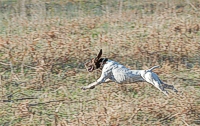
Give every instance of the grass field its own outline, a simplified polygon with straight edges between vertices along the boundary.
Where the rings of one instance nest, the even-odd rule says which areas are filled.
[[[35,126],[39,125],[44,126],[109,126],[157,125],[192,125],[190,126],[200,125],[200,1],[196,0],[116,0],[60,0],[56,1],[46,0],[1,0],[0,3],[0,110],[0,125],[5,126]],[[95,56],[101,48],[103,51],[103,56],[119,62],[132,69],[146,69],[155,65],[160,65],[161,69],[156,69],[155,71],[163,81],[173,85],[179,90],[178,94],[170,93],[170,98],[167,97],[154,87],[147,83],[136,83],[124,85],[119,85],[115,83],[103,84],[92,90],[82,91],[80,88],[96,80],[100,76],[101,72],[88,73],[84,67],[84,63]]]

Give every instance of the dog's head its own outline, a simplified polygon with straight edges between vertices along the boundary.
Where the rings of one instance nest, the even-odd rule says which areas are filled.
[[[93,72],[95,70],[100,68],[101,70],[104,63],[105,64],[108,59],[106,58],[101,58],[102,53],[102,49],[101,49],[97,56],[89,61],[90,62],[85,63],[85,66],[88,72]]]

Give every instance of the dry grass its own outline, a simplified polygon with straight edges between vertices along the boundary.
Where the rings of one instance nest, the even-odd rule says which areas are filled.
[[[172,1],[164,2],[155,1],[137,2],[133,3],[129,1],[119,1],[119,4],[111,6],[114,2],[102,2],[103,14],[98,16],[82,12],[81,9],[69,14],[71,19],[64,17],[64,12],[57,16],[50,16],[45,14],[57,12],[44,10],[42,2],[35,1],[34,6],[25,13],[6,13],[1,17],[1,21],[0,48],[0,95],[1,99],[0,106],[0,125],[56,125],[60,126],[75,125],[106,125],[110,126],[127,125],[199,125],[200,123],[200,62],[200,29],[199,9],[200,3],[197,1],[192,1],[184,2],[180,0],[176,2]],[[171,93],[170,98],[165,97],[162,93],[147,83],[142,83],[122,85],[111,83],[99,86],[92,90],[84,91],[80,89],[83,85],[87,85],[97,79],[100,75],[99,71],[91,74],[87,73],[83,65],[89,58],[94,57],[101,48],[103,49],[103,56],[112,59],[121,63],[132,69],[145,69],[155,65],[161,65],[163,68],[155,70],[164,81],[174,85],[179,91],[178,95]],[[76,0],[68,3],[84,8],[84,2],[77,2]],[[32,13],[31,19],[23,15],[27,13]],[[77,16],[72,18],[75,12]],[[13,5],[16,9],[18,5]]]

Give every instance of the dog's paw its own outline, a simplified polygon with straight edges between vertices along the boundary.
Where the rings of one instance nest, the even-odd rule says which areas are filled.
[[[82,90],[86,90],[88,88],[84,87],[81,87]]]
[[[94,89],[95,87],[96,86],[92,86],[90,87],[81,87],[82,90],[90,89]]]
[[[91,88],[90,86],[90,89],[94,89],[95,87],[96,86],[92,86]]]

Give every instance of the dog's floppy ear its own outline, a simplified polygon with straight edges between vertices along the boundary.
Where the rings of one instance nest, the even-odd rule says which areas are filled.
[[[102,54],[102,49],[100,49],[100,51],[97,56],[96,59],[100,59]]]

